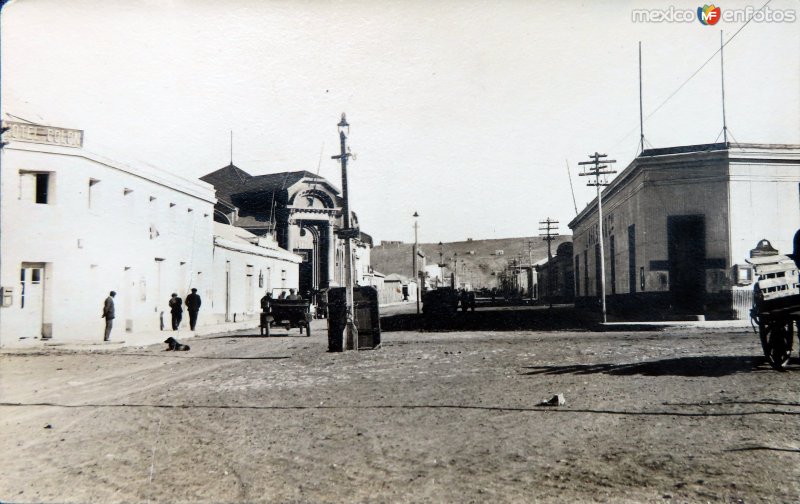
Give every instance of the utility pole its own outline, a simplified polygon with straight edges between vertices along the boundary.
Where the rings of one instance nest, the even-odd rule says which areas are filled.
[[[550,306],[552,307],[553,284],[554,280],[552,272],[552,253],[551,244],[559,235],[557,231],[559,222],[548,217],[543,221],[539,221],[539,229],[542,240],[547,242],[548,257],[547,270],[547,296],[550,297]]]
[[[600,276],[602,312],[603,323],[607,323],[605,283],[604,249],[603,226],[602,201],[600,187],[609,185],[606,175],[616,173],[616,171],[609,169],[609,165],[616,162],[616,160],[603,159],[608,155],[595,152],[593,155],[588,155],[591,160],[577,163],[584,166],[584,171],[578,176],[585,176],[594,177],[594,182],[590,179],[587,183],[587,186],[595,186],[597,193],[598,215],[598,235],[600,251]]]
[[[528,279],[529,283],[529,295],[531,304],[533,304],[533,299],[534,295],[533,288],[533,275],[534,273],[532,259],[532,252],[533,240],[528,238],[528,254],[529,262],[528,264],[530,269],[529,271],[529,275]]]
[[[347,159],[352,155],[347,152],[346,143],[347,134],[349,134],[349,125],[343,112],[338,128],[340,137],[340,155],[332,156],[332,159],[337,159],[341,161],[342,179],[343,209],[343,229],[339,229],[339,237],[345,239],[345,273],[346,295],[346,348],[358,350],[358,334],[354,319],[354,311],[353,306],[354,302],[351,239],[357,234],[357,230],[351,228],[351,219],[348,196]]]

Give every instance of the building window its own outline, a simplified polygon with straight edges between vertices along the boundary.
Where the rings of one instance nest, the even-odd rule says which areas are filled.
[[[21,308],[25,308],[25,281],[26,277],[25,272],[25,268],[20,269],[20,285],[21,287],[20,292],[20,296]]]
[[[596,296],[599,298],[601,295],[601,288],[602,276],[601,263],[602,259],[600,251],[600,246],[598,242],[595,246],[595,286]]]
[[[610,271],[611,293],[612,295],[616,294],[616,270],[615,259],[616,255],[615,238],[613,234],[610,238]]]
[[[246,265],[246,281],[245,285],[246,293],[245,291],[246,301],[246,311],[250,312],[254,311],[254,294],[253,290],[254,272],[254,267],[251,265]]]
[[[628,272],[629,280],[629,293],[636,293],[636,250],[635,229],[635,225],[628,226],[628,235],[629,273]]]
[[[50,173],[44,172],[20,172],[20,200],[26,200],[33,201],[38,204],[48,204],[51,198],[49,194],[50,190],[49,186],[50,182]]]
[[[95,192],[94,186],[98,184],[100,180],[92,178],[89,179],[88,188],[88,208],[92,208],[94,192]]]
[[[588,249],[584,253],[584,259],[583,264],[584,268],[584,297],[588,297],[589,288],[589,284],[588,261]]]
[[[36,200],[35,200],[37,204],[48,204],[48,197],[49,173],[38,173],[34,176],[36,176]]]
[[[580,254],[576,254],[575,259],[575,291],[578,297],[580,295]]]

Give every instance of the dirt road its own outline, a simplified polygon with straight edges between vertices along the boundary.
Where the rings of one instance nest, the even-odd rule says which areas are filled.
[[[160,346],[102,352],[49,351],[0,354],[0,450],[3,454],[0,502],[783,502],[800,502],[800,366],[794,361],[787,373],[778,373],[763,365],[753,333],[673,329],[661,332],[386,332],[382,350],[329,355],[323,329],[311,337],[256,337],[256,332],[191,340],[191,352],[163,352]],[[565,394],[566,404],[557,408],[536,405],[556,393]]]

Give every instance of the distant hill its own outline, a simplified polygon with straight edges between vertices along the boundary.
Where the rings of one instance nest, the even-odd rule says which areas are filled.
[[[477,287],[485,286],[490,287],[496,286],[496,273],[505,269],[514,260],[521,260],[522,265],[529,265],[528,241],[531,241],[531,253],[533,264],[547,257],[547,243],[540,237],[521,237],[481,240],[472,240],[443,243],[443,261],[446,265],[445,277],[452,269],[454,253],[457,253],[459,275],[463,279],[472,274],[472,284]],[[412,264],[412,252],[413,244],[396,241],[383,241],[378,245],[373,247],[371,254],[371,265],[375,270],[385,274],[397,273],[409,277],[413,277]],[[425,255],[427,265],[438,264],[440,259],[438,244],[425,243],[420,245],[420,249]],[[554,256],[559,243],[571,241],[572,235],[558,236],[552,243],[552,252]]]

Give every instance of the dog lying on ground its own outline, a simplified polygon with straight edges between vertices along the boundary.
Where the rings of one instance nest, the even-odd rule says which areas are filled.
[[[186,351],[190,350],[189,345],[182,344],[177,340],[173,337],[169,337],[163,342],[168,344],[168,348],[164,351]]]

